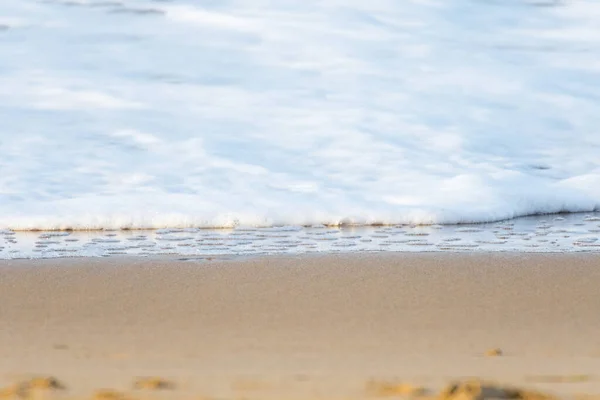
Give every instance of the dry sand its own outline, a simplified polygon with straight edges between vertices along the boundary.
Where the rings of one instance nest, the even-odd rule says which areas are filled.
[[[34,376],[55,376],[68,387],[68,397],[88,396],[96,388],[110,388],[136,393],[131,387],[137,377],[160,376],[177,386],[159,397],[239,399],[324,398],[331,399],[377,397],[386,393],[367,390],[385,383],[407,382],[437,391],[450,380],[477,377],[542,390],[564,397],[600,396],[600,254],[412,254],[375,254],[261,258],[232,261],[184,262],[165,259],[130,258],[0,261],[0,387]],[[498,348],[495,357],[484,354]]]

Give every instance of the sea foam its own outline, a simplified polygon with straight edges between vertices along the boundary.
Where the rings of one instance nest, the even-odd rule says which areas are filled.
[[[593,211],[600,209],[600,121],[597,116],[600,99],[600,4],[591,0],[544,6],[528,1],[478,2],[369,1],[239,2],[185,1],[44,1],[2,0],[0,10],[0,70],[0,229],[28,230],[264,226],[291,225],[412,224],[447,224],[493,221],[540,213]]]

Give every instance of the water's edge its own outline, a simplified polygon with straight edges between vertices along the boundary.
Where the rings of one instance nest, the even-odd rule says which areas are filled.
[[[148,230],[47,231],[0,231],[0,259],[131,256],[148,257],[164,255],[176,255],[186,259],[208,259],[217,257],[289,254],[395,252],[550,252],[558,253],[600,251],[600,213],[577,213],[531,216],[491,223],[444,225],[347,226],[335,227],[321,225],[308,227],[297,226],[259,227],[238,227],[230,229],[175,228]]]

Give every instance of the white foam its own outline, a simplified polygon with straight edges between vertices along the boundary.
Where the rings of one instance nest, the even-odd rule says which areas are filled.
[[[441,224],[492,221],[539,213],[592,211],[600,209],[600,135],[597,116],[600,93],[599,41],[600,7],[592,0],[565,3],[559,7],[537,7],[524,2],[345,2],[342,8],[337,0],[297,2],[265,2],[260,0],[204,5],[188,0],[163,3],[123,0],[123,8],[159,10],[152,15],[111,12],[110,7],[95,7],[91,0],[72,7],[53,0],[37,3],[3,0],[0,5],[0,23],[9,26],[0,33],[0,228],[23,230],[326,225],[383,224]]]
[[[245,31],[255,31],[259,28],[251,20],[224,12],[216,12],[189,5],[173,5],[164,7],[167,16],[175,21],[189,23],[194,26],[201,29],[208,29],[212,28]]]

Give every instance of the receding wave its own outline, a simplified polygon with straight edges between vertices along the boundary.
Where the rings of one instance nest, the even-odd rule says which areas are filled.
[[[221,228],[238,226],[446,224],[488,222],[542,213],[587,212],[600,209],[600,136],[597,117],[600,98],[599,36],[600,3],[590,1],[545,3],[524,1],[364,2],[339,7],[339,1],[200,3],[186,0],[163,2],[130,1],[50,0],[31,6],[20,0],[2,0],[0,10],[0,229],[26,230],[155,229],[169,227]]]

